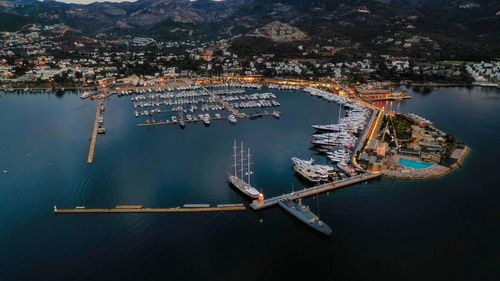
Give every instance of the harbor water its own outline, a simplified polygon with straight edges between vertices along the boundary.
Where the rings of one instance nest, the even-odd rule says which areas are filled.
[[[310,149],[312,124],[335,123],[338,117],[338,105],[302,93],[276,90],[282,114],[279,120],[269,117],[252,120],[240,120],[235,126],[224,120],[211,122],[210,128],[200,124],[188,124],[183,131],[176,125],[135,127],[141,121],[133,116],[134,109],[127,97],[112,97],[105,102],[104,123],[106,135],[98,136],[94,162],[90,167],[86,162],[96,105],[73,94],[62,95],[4,94],[0,100],[0,280],[211,280],[499,280],[498,263],[500,219],[498,160],[500,156],[500,90],[477,88],[443,88],[427,94],[409,91],[413,99],[391,104],[403,112],[412,112],[433,121],[437,127],[458,137],[472,148],[462,168],[442,178],[428,181],[406,181],[381,179],[303,200],[333,231],[331,238],[323,237],[276,207],[261,211],[188,214],[125,214],[53,215],[53,207],[70,208],[77,206],[108,208],[120,204],[139,204],[148,207],[176,207],[187,203],[220,204],[249,202],[227,183],[227,172],[231,171],[233,140],[243,141],[252,151],[254,174],[252,183],[268,197],[308,186],[293,174],[291,157],[314,158],[322,165],[328,162]]]

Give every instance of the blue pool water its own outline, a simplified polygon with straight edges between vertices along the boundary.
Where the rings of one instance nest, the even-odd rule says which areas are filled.
[[[400,159],[400,161],[399,161],[401,165],[415,169],[423,169],[428,168],[434,164],[430,163],[422,162],[418,161],[414,161],[405,159]]]

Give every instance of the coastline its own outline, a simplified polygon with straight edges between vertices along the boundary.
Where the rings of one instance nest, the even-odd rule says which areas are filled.
[[[398,166],[393,169],[384,171],[383,173],[385,177],[399,179],[432,179],[444,176],[461,167],[470,149],[466,146],[453,157],[457,161],[449,166],[435,164],[428,168],[422,169],[415,169],[408,167]],[[306,86],[318,89],[325,87],[330,88],[328,92],[332,92],[332,85],[328,83],[321,83],[318,81],[293,80],[281,78],[268,79],[262,78],[262,81],[252,81],[253,83],[266,84],[271,84],[276,83],[278,84],[307,87]],[[491,84],[485,85],[474,83],[438,83],[430,82],[428,83],[408,83],[411,85],[441,87],[466,86],[495,87],[499,87],[499,85],[493,86]],[[379,121],[383,113],[377,108],[374,112],[369,124],[361,139],[366,140],[371,131],[379,129],[374,128],[381,123]],[[360,103],[363,106],[375,109],[376,107],[359,99],[354,99],[354,102]],[[364,170],[357,162],[354,153],[351,161],[356,168]],[[235,79],[243,83],[250,83],[242,77],[233,77],[228,79]],[[360,151],[362,147],[368,145],[363,141],[358,143],[356,151]],[[129,88],[145,88],[148,86],[129,86]],[[112,95],[118,91],[110,91],[105,97]],[[152,85],[151,88],[160,87],[160,85]],[[202,81],[196,80],[195,85]],[[148,126],[145,124],[139,124],[139,126]],[[82,90],[86,88],[73,88]],[[33,88],[29,90],[33,92]],[[70,88],[65,89],[70,91]],[[376,118],[377,122],[374,122]]]
[[[500,88],[500,84],[498,83],[486,82],[478,82],[474,81],[476,82],[464,83],[452,82],[448,83],[444,82],[431,82],[421,83],[417,82],[413,83],[408,83],[408,86],[413,87],[428,87],[432,88],[447,87],[477,87],[496,88]]]
[[[100,86],[98,84],[82,85],[75,84],[65,85],[59,85],[49,86],[45,83],[40,84],[22,85],[17,85],[10,83],[5,83],[4,86],[0,90],[7,91],[24,91],[26,88],[29,91],[44,91],[46,92],[66,90],[90,90],[95,89]],[[475,81],[471,82],[457,82],[453,81],[447,82],[414,82],[408,81],[407,85],[411,87],[428,87],[432,88],[447,87],[483,87],[500,89],[500,83],[490,82],[486,81],[482,82]],[[322,81],[321,78],[316,80],[308,80],[298,79],[295,77],[263,77],[240,76],[220,78],[221,82],[227,80],[236,80],[242,82],[280,83],[285,82],[298,84],[306,82],[308,83],[315,82],[321,85]],[[195,80],[200,80],[213,79],[215,78],[203,77],[196,77]],[[128,86],[134,88],[140,88],[145,86]],[[396,81],[392,81],[393,85],[400,84]],[[150,85],[153,87],[158,85]],[[121,83],[117,83],[119,86]],[[128,87],[123,85],[121,86]]]

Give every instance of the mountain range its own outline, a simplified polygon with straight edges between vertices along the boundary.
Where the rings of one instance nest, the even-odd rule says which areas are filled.
[[[10,1],[0,0],[0,31],[14,31],[29,23],[49,24],[62,23],[83,34],[111,33],[137,36],[141,35],[168,39],[186,35],[172,30],[189,30],[190,37],[223,38],[246,33],[275,21],[285,22],[302,30],[314,38],[333,38],[341,37],[356,41],[372,42],[376,36],[386,36],[403,32],[436,38],[442,42],[463,46],[470,44],[477,47],[496,49],[500,44],[500,1],[496,0],[311,0],[142,0],[118,3],[104,2],[85,5],[69,4],[53,1],[19,0]]]

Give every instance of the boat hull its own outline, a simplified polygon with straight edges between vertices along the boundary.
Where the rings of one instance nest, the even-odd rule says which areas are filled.
[[[230,174],[228,180],[230,184],[236,188],[245,195],[253,199],[257,199],[258,198],[260,193],[253,187],[242,180]]]
[[[296,174],[310,182],[317,183],[321,181],[322,180],[318,177],[319,178],[314,178],[308,175],[303,171],[296,165],[294,165],[293,168]]]
[[[282,208],[290,214],[298,219],[302,222],[307,225],[311,228],[321,233],[329,236],[332,232],[332,230],[329,226],[322,222],[308,209],[302,209],[298,203],[293,202],[289,200],[280,200],[278,203]]]

